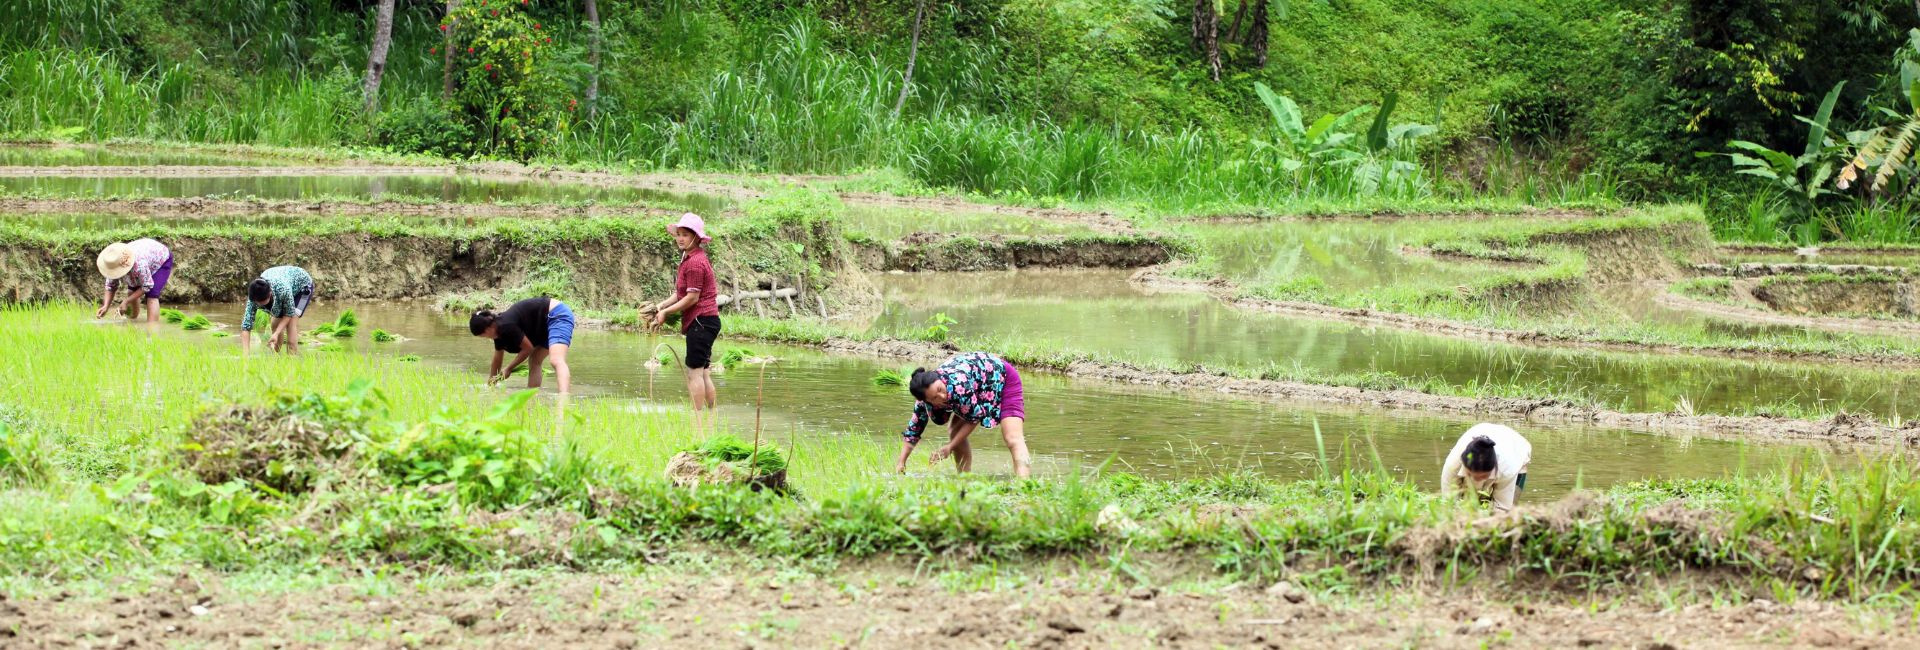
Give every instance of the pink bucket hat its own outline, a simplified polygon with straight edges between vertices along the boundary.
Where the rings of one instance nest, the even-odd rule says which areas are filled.
[[[696,214],[689,212],[682,215],[678,221],[668,227],[670,233],[679,228],[684,228],[693,232],[703,243],[711,241],[705,230],[704,220]]]

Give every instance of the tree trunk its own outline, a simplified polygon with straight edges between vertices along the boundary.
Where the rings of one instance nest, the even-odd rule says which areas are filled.
[[[586,116],[590,121],[594,116],[596,111],[601,71],[602,42],[601,23],[598,13],[596,0],[585,0],[585,11],[591,33],[589,56],[590,75],[586,91]]]
[[[445,32],[443,48],[444,53],[443,68],[443,101],[450,101],[454,90],[454,81],[455,77],[454,68],[455,61],[454,32],[458,26],[450,21]],[[459,7],[459,0],[447,0],[446,7],[446,15],[450,18]]]
[[[909,57],[905,70],[902,87],[892,112],[892,117],[897,120],[903,108],[909,92],[917,59],[917,51],[920,40],[926,5],[926,0],[919,0],[916,4],[916,13],[911,36]]]
[[[1240,30],[1247,13],[1249,5],[1249,0],[1240,0],[1239,5],[1231,22],[1225,40],[1230,42],[1234,42],[1238,40],[1241,34]]]
[[[1217,82],[1220,78],[1221,66],[1218,39],[1218,16],[1215,11],[1214,0],[1195,0],[1192,27],[1192,38],[1195,46],[1207,60],[1211,79]]]
[[[395,0],[379,0],[375,26],[364,84],[365,111],[371,115],[378,109],[378,95],[392,39],[391,37]]]
[[[1269,0],[1255,0],[1252,10],[1252,22],[1243,43],[1249,47],[1254,55],[1256,67],[1264,68],[1268,60],[1269,24]]]

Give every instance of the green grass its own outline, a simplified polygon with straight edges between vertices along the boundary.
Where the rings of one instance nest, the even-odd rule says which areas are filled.
[[[1595,587],[1630,584],[1633,575],[1707,569],[1734,579],[1734,589],[1776,589],[1868,599],[1920,576],[1920,529],[1910,517],[1920,502],[1920,474],[1902,460],[1867,461],[1859,471],[1836,471],[1816,461],[1780,471],[1713,480],[1655,481],[1615,487],[1591,505],[1555,506],[1487,527],[1463,525],[1484,511],[1416,489],[1376,469],[1324,467],[1318,479],[1282,484],[1242,473],[1188,481],[1150,481],[1120,474],[1017,482],[891,477],[882,446],[840,436],[803,436],[778,447],[803,500],[731,487],[672,489],[659,475],[672,452],[709,443],[678,412],[633,411],[625,400],[577,399],[566,406],[525,393],[479,391],[475,375],[362,355],[242,356],[216,345],[80,324],[81,308],[0,309],[0,345],[63,352],[22,358],[22,371],[0,378],[7,406],[26,416],[7,431],[31,430],[34,442],[7,435],[9,457],[37,459],[52,470],[39,483],[0,490],[0,577],[85,575],[197,565],[218,571],[342,562],[371,568],[394,562],[453,570],[643,562],[650,548],[700,542],[780,558],[852,558],[881,555],[1008,559],[1074,556],[1092,559],[1123,551],[1186,554],[1232,576],[1293,578],[1319,590],[1416,574],[1505,576]],[[182,441],[256,440],[286,414],[337,432],[355,448],[313,468],[339,480],[284,494],[243,482],[208,485],[183,463]],[[134,402],[101,403],[96,396],[129,378],[76,371],[96,367],[127,367],[157,394]],[[265,417],[189,421],[231,402],[269,406]],[[1111,506],[1147,527],[1129,534],[1097,527],[1098,512]],[[1209,503],[1246,511],[1239,517],[1210,514]]]

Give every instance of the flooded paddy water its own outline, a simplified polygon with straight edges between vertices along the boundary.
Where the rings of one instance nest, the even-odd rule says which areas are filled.
[[[1380,465],[1428,488],[1437,485],[1438,460],[1473,419],[1304,403],[1274,403],[1086,380],[1030,371],[1023,374],[1028,393],[1028,437],[1039,471],[1058,474],[1100,466],[1157,477],[1199,476],[1248,469],[1276,477],[1306,477],[1318,472],[1322,447],[1333,467]],[[1716,477],[1744,469],[1761,470],[1829,448],[1843,465],[1859,452],[1852,448],[1665,436],[1583,426],[1520,424],[1537,449],[1527,490],[1548,498],[1574,489],[1656,477]],[[764,416],[769,435],[856,435],[892,447],[913,405],[903,387],[876,388],[869,379],[880,369],[899,369],[901,361],[828,354],[805,348],[728,341],[723,335],[718,351],[741,345],[780,359],[766,369]],[[306,354],[418,355],[423,362],[471,371],[477,394],[505,394],[525,386],[523,377],[489,390],[482,383],[492,347],[467,333],[464,317],[406,303],[321,303],[310,312],[307,328],[351,307],[361,320],[361,335],[336,352],[305,347]],[[650,371],[645,364],[663,342],[678,353],[685,344],[679,337],[615,331],[580,331],[570,352],[576,399],[629,400],[634,409],[685,409],[684,370],[675,362]],[[736,430],[751,431],[759,369],[744,366],[716,375],[725,420]],[[980,471],[1005,473],[1007,457],[995,431],[985,431],[974,455]],[[190,305],[185,309],[230,325],[239,321],[238,305]],[[373,343],[366,333],[377,327],[408,338],[398,343]],[[918,454],[909,471],[924,472],[928,447]],[[618,452],[619,441],[586,441]],[[165,328],[170,334],[204,339],[205,335]],[[931,432],[928,441],[943,441],[945,432]],[[230,337],[208,345],[233,345]]]
[[[877,277],[888,306],[873,327],[881,333],[902,334],[923,327],[932,314],[944,313],[958,322],[950,326],[956,335],[1050,341],[1060,348],[1157,363],[1297,367],[1326,374],[1384,372],[1415,379],[1436,378],[1454,385],[1514,383],[1585,394],[1623,411],[1664,412],[1677,408],[1683,398],[1700,413],[1743,413],[1762,405],[1784,404],[1886,415],[1912,415],[1920,399],[1920,371],[1810,362],[1760,361],[1689,355],[1617,352],[1498,343],[1239,310],[1203,294],[1152,291],[1129,284],[1125,271],[1025,271],[970,274],[896,274]]]
[[[1029,271],[964,274],[874,275],[885,303],[867,327],[877,334],[903,335],[922,328],[935,313],[951,316],[955,335],[1044,342],[1060,349],[1157,364],[1267,366],[1329,375],[1379,373],[1458,386],[1517,384],[1584,396],[1625,411],[1658,412],[1687,408],[1703,413],[1742,413],[1767,404],[1907,417],[1920,390],[1920,371],[1820,363],[1749,361],[1676,354],[1624,353],[1504,344],[1238,310],[1204,294],[1155,292],[1128,283],[1129,271]],[[1188,476],[1249,469],[1280,477],[1312,475],[1324,455],[1335,467],[1380,465],[1431,487],[1437,459],[1472,420],[1462,417],[1317,404],[1276,403],[1075,379],[1029,372],[1030,439],[1043,471],[1060,472],[1101,465],[1152,476]],[[405,199],[456,203],[622,201],[674,206],[724,219],[741,205],[729,198],[648,190],[448,175],[422,176],[0,177],[0,191],[80,198],[104,196]],[[1246,282],[1283,282],[1307,278],[1328,290],[1453,287],[1503,266],[1409,254],[1409,239],[1377,223],[1279,221],[1253,224],[1179,224],[1173,229],[1193,239],[1208,262]],[[1645,434],[1583,426],[1523,425],[1539,451],[1528,489],[1549,495],[1651,477],[1710,477],[1817,453],[1847,463],[1856,448],[1757,443]],[[912,406],[903,388],[874,388],[873,373],[902,364],[800,348],[749,344],[782,360],[767,369],[765,417],[775,435],[858,435],[892,445]],[[683,374],[677,363],[650,372],[644,365],[663,341],[678,351],[680,338],[587,330],[575,341],[574,376],[583,399],[630,400],[635,410],[684,408]],[[473,372],[477,392],[490,348],[466,333],[463,319],[414,303],[341,305],[324,299],[308,319],[311,325],[350,305],[372,327],[408,337],[401,343],[348,342],[349,353],[411,355]],[[1002,236],[1069,236],[1094,232],[1089,226],[1028,216],[852,205],[844,213],[845,230],[887,242],[926,232]],[[0,157],[6,165],[245,164],[229,160],[95,152],[55,163]],[[725,415],[734,426],[751,426],[754,369],[738,368],[718,377]],[[1701,327],[1752,328],[1658,307],[1647,289],[1611,297],[1642,318],[1690,322]],[[57,229],[101,229],[145,221],[147,217],[93,214],[7,217]],[[996,436],[987,431],[975,459],[987,471],[1004,471],[1007,462]],[[288,225],[315,217],[173,217],[220,224]],[[238,322],[238,305],[190,305],[221,323]],[[404,217],[421,223],[471,223],[475,217]]]

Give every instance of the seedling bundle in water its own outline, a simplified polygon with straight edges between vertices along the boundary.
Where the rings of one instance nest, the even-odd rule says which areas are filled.
[[[211,321],[203,315],[195,315],[187,318],[181,323],[183,328],[190,331],[196,331],[210,329],[212,325]]]
[[[162,320],[170,324],[181,324],[186,318],[185,314],[179,310],[167,308],[164,308],[159,311]]]

